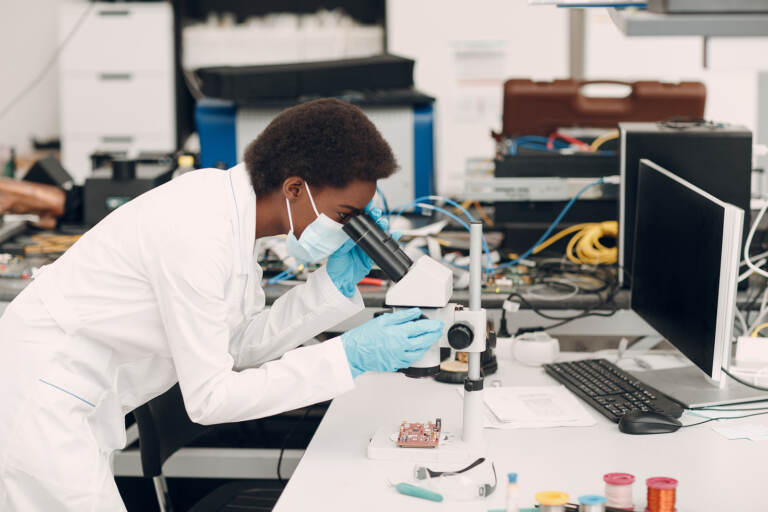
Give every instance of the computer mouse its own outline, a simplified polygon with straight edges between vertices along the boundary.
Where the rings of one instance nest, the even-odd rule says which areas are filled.
[[[651,412],[633,411],[621,417],[618,424],[619,430],[624,433],[631,434],[657,434],[674,432],[682,427],[682,423],[673,417],[658,413]]]

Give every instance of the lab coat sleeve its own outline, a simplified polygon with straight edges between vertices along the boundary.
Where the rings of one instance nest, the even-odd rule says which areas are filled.
[[[326,400],[353,388],[353,380],[341,341],[337,338],[321,344],[291,351],[282,358],[252,369],[233,371],[234,361],[229,352],[230,330],[226,321],[228,309],[225,299],[225,287],[229,279],[240,279],[231,275],[232,238],[216,231],[206,236],[198,230],[193,237],[182,228],[146,237],[147,243],[145,263],[156,299],[188,414],[193,421],[203,425],[248,420],[271,415]]]
[[[235,369],[241,369],[255,366],[276,358],[365,309],[358,289],[351,299],[344,296],[332,282],[324,266],[309,275],[307,283],[292,288],[275,301],[271,308],[252,316],[241,331],[234,335],[230,344],[230,352],[235,359]]]

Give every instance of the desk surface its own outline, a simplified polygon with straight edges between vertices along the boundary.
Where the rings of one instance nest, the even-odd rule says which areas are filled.
[[[725,439],[711,429],[714,422],[668,434],[652,436],[632,436],[620,433],[615,425],[589,408],[597,421],[597,426],[548,429],[511,430],[484,430],[489,456],[495,463],[500,482],[497,491],[485,501],[456,504],[439,504],[400,495],[386,485],[386,480],[408,481],[414,464],[410,462],[368,460],[365,454],[369,437],[379,426],[407,419],[425,419],[440,416],[449,430],[460,421],[460,400],[455,386],[438,383],[432,380],[410,380],[399,374],[365,374],[357,378],[356,389],[334,400],[275,508],[276,512],[316,509],[319,503],[324,511],[388,510],[483,511],[504,506],[506,473],[518,472],[522,506],[534,506],[534,492],[551,489],[569,492],[572,501],[583,494],[604,494],[602,475],[608,472],[627,472],[635,475],[634,498],[636,509],[642,511],[646,501],[645,478],[668,475],[679,480],[677,512],[762,511],[768,510],[768,443]],[[556,383],[540,369],[522,367],[510,361],[500,361],[500,373],[490,378],[501,378],[503,385],[550,385]],[[768,423],[768,415],[727,421]],[[693,423],[695,418],[685,414],[683,423]]]

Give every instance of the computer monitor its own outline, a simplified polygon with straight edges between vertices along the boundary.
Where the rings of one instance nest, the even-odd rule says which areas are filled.
[[[675,121],[656,123],[620,123],[620,175],[618,260],[626,272],[618,274],[621,279],[631,275],[634,250],[634,240],[638,169],[640,159],[645,158],[672,171],[677,175],[721,200],[748,211],[750,202],[752,171],[752,134],[746,127],[716,123]],[[742,243],[743,245],[748,229],[746,223]]]
[[[690,408],[767,399],[765,394],[734,382],[725,376],[720,368],[728,368],[736,303],[737,283],[744,211],[715,197],[647,159],[639,162],[638,188],[632,273],[631,308],[694,364],[688,367],[639,373],[637,377]]]

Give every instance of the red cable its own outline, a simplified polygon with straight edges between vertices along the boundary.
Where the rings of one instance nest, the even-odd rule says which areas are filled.
[[[557,137],[557,133],[553,131],[553,133],[549,135],[546,146],[548,150],[553,150],[554,148],[554,141]]]
[[[589,145],[583,141],[567,135],[556,131],[549,135],[547,143],[547,149],[554,149],[554,143],[555,139],[560,138],[573,145],[576,145],[587,151],[589,150]]]

